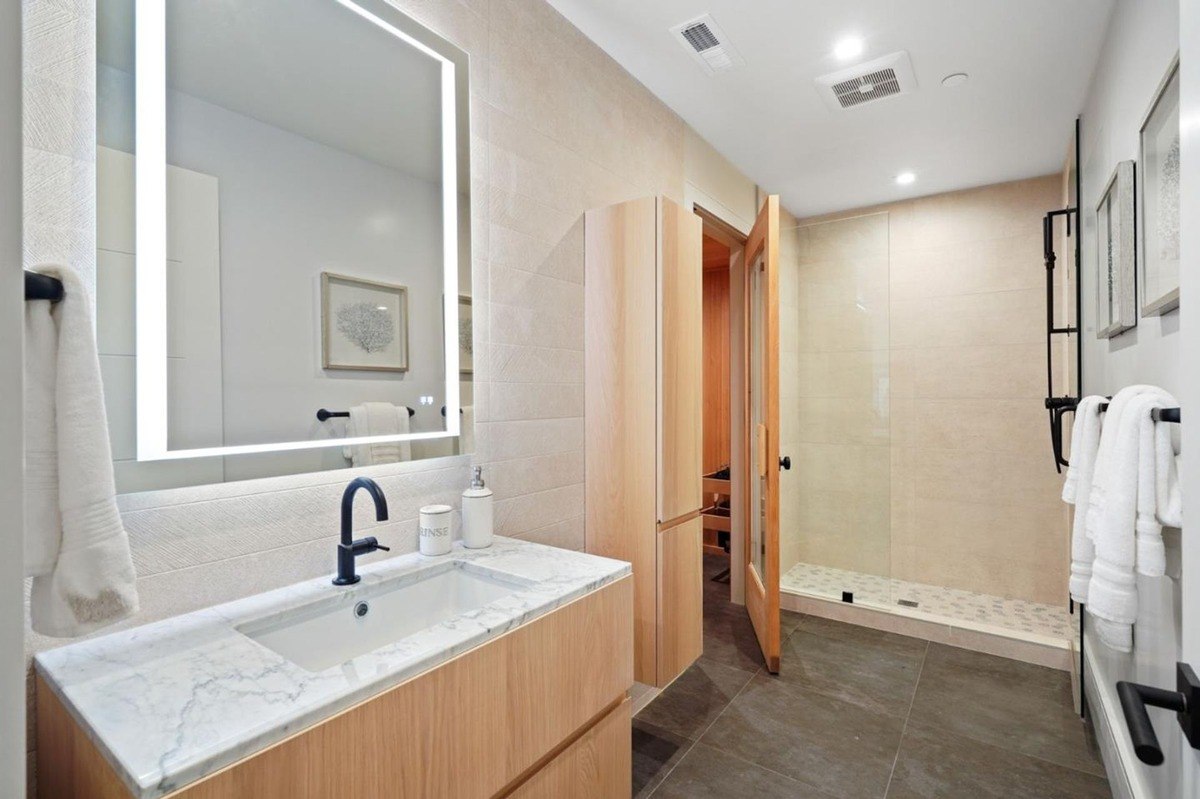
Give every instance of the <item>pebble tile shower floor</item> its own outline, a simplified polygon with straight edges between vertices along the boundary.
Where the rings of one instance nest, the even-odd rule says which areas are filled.
[[[633,719],[634,795],[638,797],[794,797],[817,799],[852,799],[856,797],[1005,797],[1110,797],[1109,789],[1090,729],[1073,713],[1070,680],[1065,672],[800,614],[783,613],[783,671],[775,677],[766,673],[745,610],[728,602],[728,585],[705,579],[704,656]],[[706,579],[724,567],[723,558],[705,555]]]
[[[966,623],[1003,632],[1013,632],[1062,640],[1077,637],[1077,619],[1070,614],[1065,604],[1054,606],[879,576],[805,563],[798,563],[781,576],[781,589],[787,592],[812,595],[825,598],[840,599],[843,591],[853,591],[856,603],[882,608],[912,608],[925,617],[932,616],[953,623]]]

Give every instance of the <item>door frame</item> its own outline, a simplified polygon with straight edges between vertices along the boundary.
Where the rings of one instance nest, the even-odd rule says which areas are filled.
[[[693,201],[692,211],[702,219],[703,233],[730,247],[729,287],[730,423],[730,602],[745,605],[744,577],[745,549],[744,505],[745,489],[743,474],[747,456],[742,429],[744,425],[745,348],[747,343],[744,337],[744,277],[742,273],[743,252],[748,238],[738,227],[699,202]]]

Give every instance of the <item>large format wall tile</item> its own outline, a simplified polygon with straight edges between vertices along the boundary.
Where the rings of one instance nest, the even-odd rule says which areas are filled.
[[[784,497],[788,557],[822,565],[1045,603],[1063,600],[1067,567],[1066,512],[1059,498],[1061,480],[1051,462],[1041,399],[1045,393],[1045,276],[1041,250],[1041,214],[1058,203],[1059,178],[1046,177],[925,198],[805,222],[785,236],[783,268],[794,274],[797,313],[784,315],[782,349],[792,361],[793,392],[782,398],[786,428],[798,442],[799,487]]]

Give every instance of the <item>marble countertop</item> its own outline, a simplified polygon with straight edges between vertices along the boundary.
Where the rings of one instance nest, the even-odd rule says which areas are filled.
[[[136,797],[161,797],[526,622],[631,573],[628,563],[498,536],[490,549],[468,550],[457,543],[449,555],[429,558],[413,552],[361,567],[361,583],[343,588],[332,586],[329,575],[226,604],[39,653],[35,667]],[[456,568],[488,573],[520,583],[517,592],[322,672],[309,672],[237,630],[315,603],[322,608],[352,607],[357,597],[386,580],[400,586],[449,561]]]

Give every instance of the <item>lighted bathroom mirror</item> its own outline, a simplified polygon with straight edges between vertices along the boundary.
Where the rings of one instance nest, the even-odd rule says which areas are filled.
[[[97,63],[97,329],[118,487],[123,492],[395,463],[471,452],[473,436],[468,78],[466,54],[382,0],[99,0]]]

